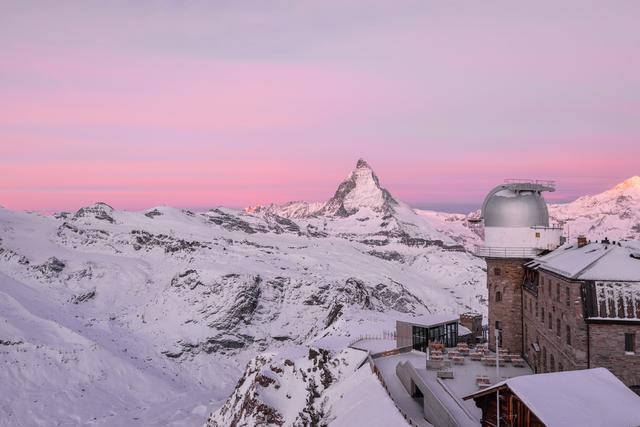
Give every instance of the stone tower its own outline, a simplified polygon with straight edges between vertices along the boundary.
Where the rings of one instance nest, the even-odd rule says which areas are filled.
[[[562,228],[549,226],[549,217],[547,207],[541,192],[555,190],[554,182],[547,181],[534,181],[518,180],[507,181],[491,190],[485,199],[482,208],[482,217],[484,221],[484,245],[477,248],[477,255],[484,257],[487,263],[487,278],[489,309],[489,348],[495,350],[496,334],[497,332],[500,347],[522,354],[523,350],[522,285],[524,274],[524,264],[542,253],[556,248],[561,244]]]

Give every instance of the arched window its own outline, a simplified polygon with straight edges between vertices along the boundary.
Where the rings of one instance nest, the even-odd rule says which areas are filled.
[[[555,362],[554,355],[552,354],[550,354],[550,372],[555,372]]]
[[[566,325],[566,344],[571,345],[572,340],[571,339],[571,329],[569,325]]]
[[[496,291],[495,297],[495,301],[497,302],[501,302],[502,298],[502,293],[500,291]]]

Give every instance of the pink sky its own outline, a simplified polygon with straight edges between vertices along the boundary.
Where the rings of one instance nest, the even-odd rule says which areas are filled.
[[[388,2],[306,2],[232,3],[187,2],[175,5],[146,2],[83,2],[32,6],[19,1],[3,3],[0,24],[0,205],[13,209],[70,210],[100,200],[124,209],[142,209],[161,204],[189,207],[242,206],[299,199],[326,200],[362,156],[370,162],[387,188],[398,198],[417,206],[466,207],[479,203],[487,190],[504,178],[521,177],[556,179],[560,190],[551,197],[566,201],[582,194],[600,192],[640,171],[640,2],[537,2],[527,8],[508,2],[462,2],[456,6],[426,1]]]

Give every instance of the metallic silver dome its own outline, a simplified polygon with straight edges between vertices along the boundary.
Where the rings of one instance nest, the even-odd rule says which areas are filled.
[[[482,211],[485,227],[514,227],[549,226],[549,217],[547,205],[540,192],[548,189],[544,188],[537,188],[530,184],[504,184],[496,187],[487,195],[483,204]]]

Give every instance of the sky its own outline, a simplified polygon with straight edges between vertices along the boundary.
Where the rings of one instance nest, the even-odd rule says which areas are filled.
[[[0,205],[7,208],[44,211],[71,210],[101,200],[117,208],[139,210],[163,204],[191,208],[219,206],[239,207],[292,200],[326,201],[360,158],[365,158],[394,196],[414,206],[464,212],[478,206],[490,188],[508,178],[555,179],[559,190],[546,198],[561,202],[609,188],[640,171],[640,1],[376,1],[210,1],[204,2],[134,1],[1,1],[0,13]]]

